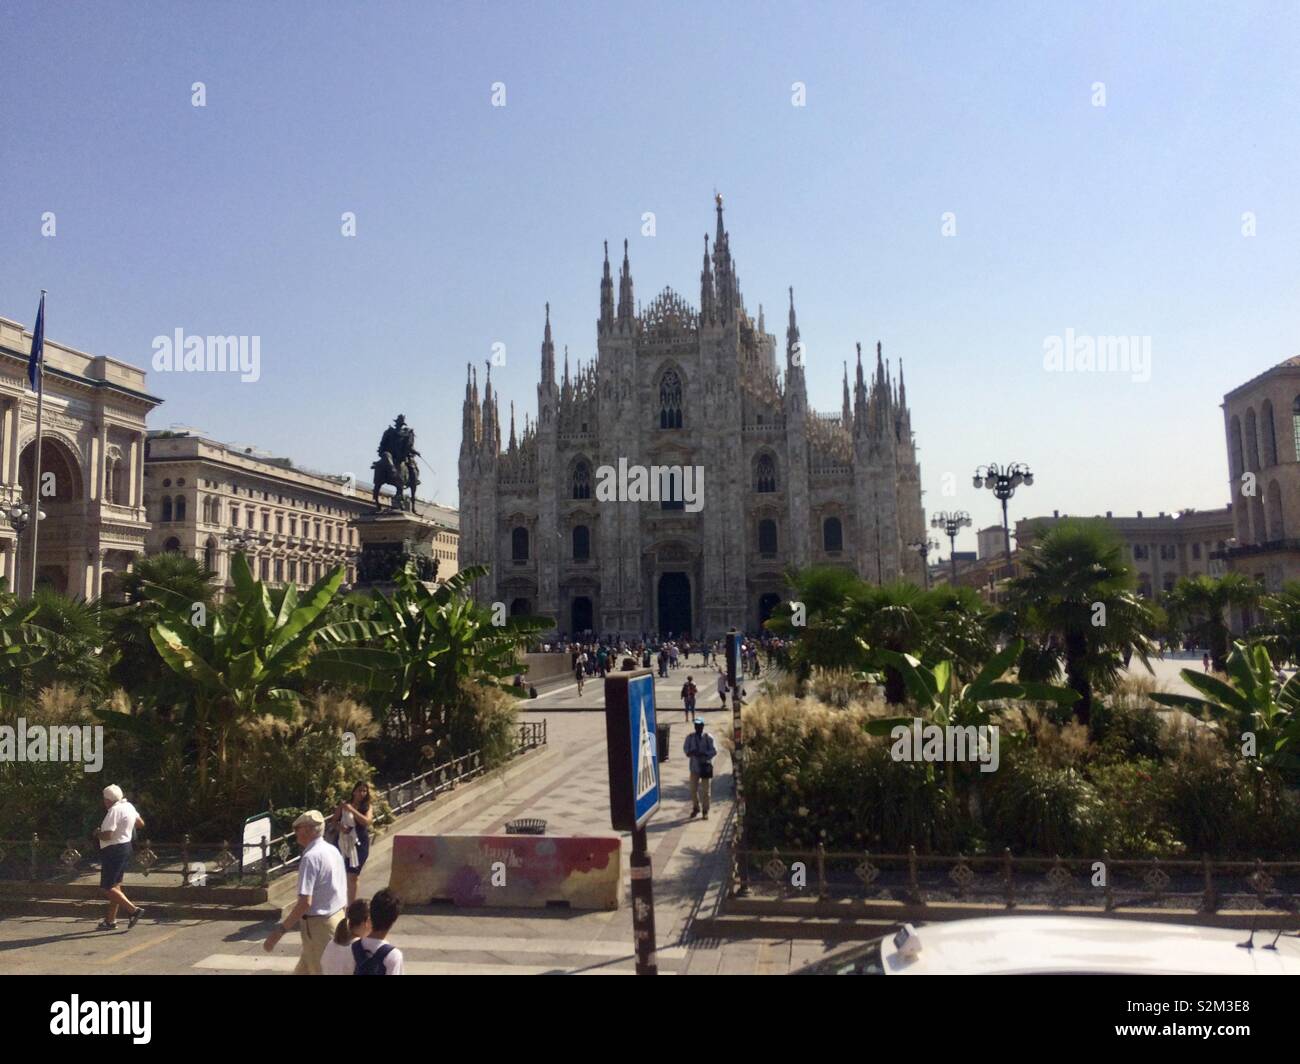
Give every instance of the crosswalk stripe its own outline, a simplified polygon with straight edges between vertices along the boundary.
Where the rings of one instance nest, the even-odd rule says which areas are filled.
[[[562,966],[441,962],[408,960],[404,958],[405,974],[416,975],[540,975],[551,973],[560,973],[580,975],[635,975],[634,962],[630,960],[617,965],[608,965],[570,972]],[[292,972],[297,963],[297,957],[277,955],[234,954],[211,954],[195,963],[194,968],[217,971],[274,972]],[[660,974],[676,974],[662,969]]]

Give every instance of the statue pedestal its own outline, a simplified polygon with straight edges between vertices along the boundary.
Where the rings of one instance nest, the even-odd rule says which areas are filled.
[[[362,549],[357,564],[357,589],[376,588],[384,590],[392,587],[395,574],[401,571],[408,561],[414,561],[418,578],[430,586],[437,581],[438,560],[433,553],[432,543],[439,527],[435,522],[408,511],[386,509],[379,512],[360,515],[348,523],[357,530]]]

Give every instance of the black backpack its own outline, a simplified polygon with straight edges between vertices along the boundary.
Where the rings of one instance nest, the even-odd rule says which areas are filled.
[[[380,947],[372,954],[366,952],[360,940],[352,943],[352,951],[355,963],[354,975],[386,975],[385,958],[394,948],[391,944],[386,943]]]

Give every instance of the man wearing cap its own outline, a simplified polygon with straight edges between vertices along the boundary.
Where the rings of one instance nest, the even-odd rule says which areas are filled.
[[[133,805],[125,799],[122,789],[116,785],[110,785],[103,790],[103,802],[106,812],[96,836],[100,847],[101,869],[100,886],[107,900],[106,915],[96,929],[103,930],[115,930],[117,912],[120,906],[125,906],[129,912],[128,929],[135,926],[144,910],[129,900],[121,889],[125,871],[132,853],[132,841],[135,831],[144,827],[144,822]]]
[[[693,806],[691,818],[698,816],[703,808],[703,819],[707,820],[709,815],[711,783],[713,772],[712,761],[718,751],[713,736],[705,731],[705,720],[697,715],[694,719],[694,731],[686,736],[683,748],[683,753],[689,757],[689,779],[690,793]]]
[[[309,810],[298,817],[293,826],[301,852],[298,883],[298,900],[285,919],[273,930],[264,943],[264,949],[270,953],[286,932],[301,920],[301,954],[293,974],[323,974],[321,963],[323,953],[344,915],[347,904],[346,868],[340,850],[323,840],[325,818],[318,810]]]

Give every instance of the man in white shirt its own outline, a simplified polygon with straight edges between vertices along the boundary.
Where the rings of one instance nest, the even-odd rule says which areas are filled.
[[[297,902],[284,920],[273,930],[263,944],[269,954],[286,932],[301,920],[301,954],[293,974],[323,974],[321,963],[322,954],[344,915],[347,903],[346,867],[339,849],[323,840],[325,818],[318,810],[308,810],[294,822],[296,839],[302,850],[299,871]]]
[[[129,911],[128,928],[133,928],[143,912],[142,908],[133,904],[120,888],[132,853],[132,841],[135,831],[144,827],[144,822],[133,805],[125,799],[122,789],[116,785],[110,785],[103,790],[103,802],[106,812],[96,836],[100,846],[101,868],[101,887],[107,899],[107,910],[104,918],[98,926],[98,930],[115,930],[117,910],[124,905]]]

